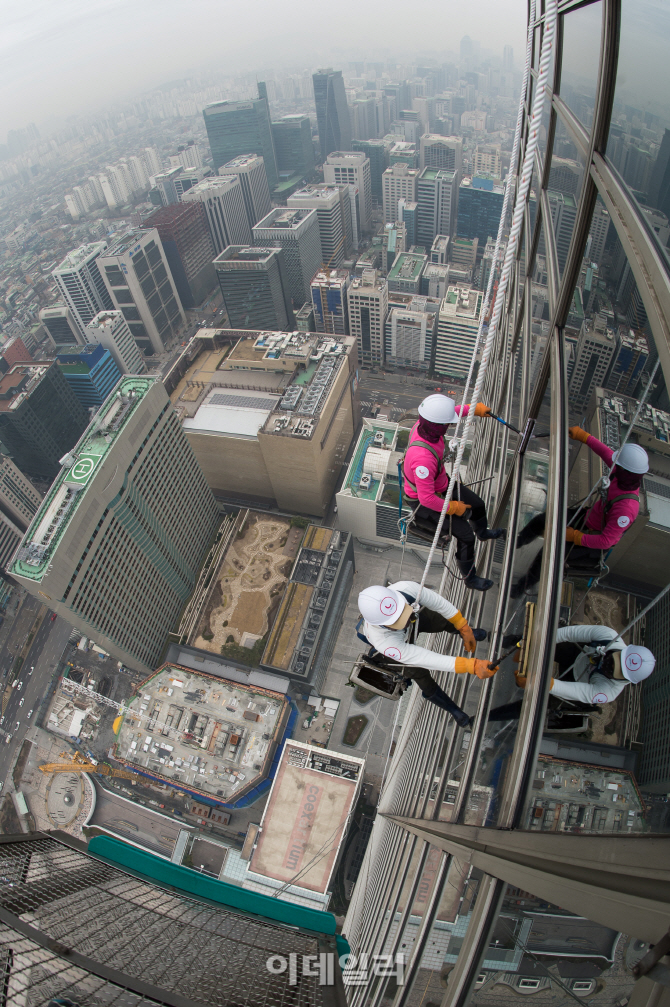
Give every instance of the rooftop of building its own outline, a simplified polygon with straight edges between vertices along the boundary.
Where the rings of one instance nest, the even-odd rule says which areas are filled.
[[[184,365],[170,395],[187,430],[213,432],[230,436],[255,438],[261,429],[266,434],[311,438],[343,362],[356,341],[351,337],[336,338],[308,332],[243,331],[223,330],[199,330],[182,356]]]
[[[550,189],[548,189],[547,194],[550,200],[554,200],[558,202],[563,202],[564,205],[575,209],[577,204],[575,198],[572,194],[562,192]]]
[[[63,359],[70,357],[76,358],[82,356],[101,355],[106,352],[104,347],[98,343],[88,343],[84,345],[73,345],[66,347],[62,347],[57,351],[56,356],[59,362]]]
[[[316,183],[307,185],[302,187],[292,194],[291,199],[296,199],[331,200],[335,197],[339,198],[341,189],[339,185],[326,183]]]
[[[44,375],[51,365],[48,361],[44,363],[22,363],[16,364],[9,370],[0,376],[0,412],[15,411],[39,383]]]
[[[106,242],[101,241],[83,244],[76,249],[68,253],[53,272],[66,271],[70,271],[77,268],[90,258],[93,258],[105,249]]]
[[[450,315],[467,316],[476,320],[479,316],[483,296],[482,292],[467,285],[452,286],[448,287],[440,309],[441,314]]]
[[[460,188],[471,189],[492,192],[499,195],[504,195],[504,187],[499,177],[479,174],[481,175],[469,176],[464,177],[460,184]]]
[[[114,237],[109,246],[104,252],[104,258],[110,258],[116,256],[122,256],[128,252],[131,247],[146,239],[149,235],[149,231],[138,227],[133,227],[126,230],[121,234]]]
[[[315,213],[314,209],[286,208],[279,207],[271,210],[269,214],[261,220],[256,223],[253,228],[254,231],[263,229],[268,230],[286,231],[296,229],[311,215]]]
[[[114,748],[115,758],[133,769],[191,793],[199,794],[223,804],[236,801],[268,775],[290,711],[290,704],[283,694],[256,686],[250,686],[173,664],[165,664],[138,686],[136,695],[126,701],[127,711],[117,728],[118,736]]]
[[[439,311],[441,299],[414,293],[408,293],[393,291],[389,291],[389,295],[388,299],[389,309],[398,308],[402,310],[419,311]]]
[[[63,303],[59,303],[42,309],[40,311],[40,318],[62,317],[70,311],[67,305]]]
[[[87,329],[102,329],[106,327],[110,324],[114,325],[124,320],[123,313],[119,310],[111,310],[105,309],[97,314],[87,325]]]
[[[179,202],[174,204],[170,204],[166,206],[159,207],[142,221],[141,228],[146,230],[166,224],[173,224],[178,221],[195,216],[201,211],[197,206],[192,203],[186,202]]]
[[[365,763],[362,759],[287,739],[261,822],[261,828],[249,866],[250,876],[255,874],[285,885],[300,873],[299,885],[307,890],[326,894],[361,784]],[[309,807],[309,825],[305,825],[306,807]],[[306,793],[310,799],[306,804]]]
[[[366,288],[371,288],[380,290],[387,286],[386,278],[379,274],[376,269],[364,269],[361,276],[355,276],[352,280],[350,287],[352,293],[361,293]]]
[[[425,167],[420,173],[420,180],[435,180],[439,178],[445,178],[451,180],[458,174],[454,171],[447,169],[431,167]]]
[[[28,529],[11,568],[13,573],[40,582],[46,574],[51,558],[64,534],[95,481],[95,473],[151,387],[157,379],[127,376],[121,380],[114,393],[109,396],[72,450],[64,457],[62,466]]]
[[[446,136],[439,134],[433,134],[427,133],[422,135],[421,140],[425,143],[431,142],[435,144],[444,143],[450,146],[454,144],[462,144],[462,138],[454,135]]]
[[[230,173],[230,169],[241,169],[253,165],[258,162],[263,163],[263,156],[253,153],[249,153],[236,156],[219,168],[219,174]],[[235,102],[231,102],[227,104],[235,104]]]
[[[247,263],[264,263],[278,256],[280,250],[273,247],[240,246],[230,245],[213,260],[214,265],[226,263],[227,264],[238,264],[242,266]]]
[[[427,259],[426,255],[408,252],[402,252],[396,258],[391,269],[388,274],[387,280],[390,281],[398,280],[413,281],[417,280],[423,269]]]
[[[474,247],[478,242],[477,238],[472,239],[456,236],[450,240],[452,240],[452,246],[458,246],[463,249],[470,249]],[[495,240],[494,245],[495,247]],[[488,242],[487,245],[488,248]]]
[[[209,115],[224,107],[228,109],[239,107],[242,108],[249,108],[254,106],[252,105],[260,99],[223,99],[210,103],[206,104],[203,110],[203,115]]]
[[[311,286],[335,286],[339,287],[346,286],[349,281],[349,272],[344,269],[337,269],[335,268],[324,271],[317,272],[311,281]]]
[[[364,152],[346,151],[332,151],[327,156],[327,163],[332,163],[330,159],[345,160],[349,160],[354,161],[359,164],[365,160],[365,156]]]
[[[234,186],[237,181],[237,176],[233,174],[229,175],[221,175],[208,177],[201,180],[184,193],[182,198],[185,202],[191,194],[210,194],[215,195]]]

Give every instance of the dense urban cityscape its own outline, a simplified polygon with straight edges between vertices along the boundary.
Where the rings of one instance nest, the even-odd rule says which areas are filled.
[[[660,69],[670,40],[667,17],[654,0],[531,1],[526,41],[511,33],[494,48],[476,30],[420,49],[369,47],[378,58],[348,59],[341,46],[324,66],[297,48],[290,62],[195,72],[108,102],[8,129],[0,151],[0,828],[3,970],[6,1001],[82,1007],[145,998],[149,1003],[401,1007],[572,1003],[640,1007],[670,1003],[670,726],[670,105]],[[636,70],[647,42],[649,82]]]

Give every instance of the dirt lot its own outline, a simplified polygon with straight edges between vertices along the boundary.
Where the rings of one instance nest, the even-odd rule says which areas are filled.
[[[262,514],[253,514],[228,551],[217,575],[219,581],[199,627],[193,645],[219,654],[226,643],[242,644],[244,635],[248,634],[253,638],[263,637],[268,631],[271,617],[284,590],[294,560],[285,552],[291,529],[287,520]]]

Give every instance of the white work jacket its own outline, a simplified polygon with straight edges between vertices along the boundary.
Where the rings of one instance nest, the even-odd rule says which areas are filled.
[[[582,646],[582,652],[578,657],[573,668],[574,682],[555,679],[551,694],[562,699],[577,701],[588,704],[605,704],[614,701],[629,683],[626,679],[621,680],[611,679],[595,671],[589,658],[597,653],[597,646],[606,642],[607,651],[623,650],[626,644],[613,628],[594,625],[577,625],[559,628],[556,637],[556,643],[569,642]]]
[[[374,648],[381,654],[392,660],[402,664],[434,670],[454,672],[456,657],[439,654],[410,642],[414,634],[414,626],[409,624],[402,630],[393,630],[383,626],[376,626],[364,620],[363,627],[363,634]],[[459,611],[454,605],[435,592],[424,587],[420,599],[420,605],[439,613],[447,619],[453,618]],[[418,599],[420,585],[416,582],[402,581],[389,585],[396,591],[401,592],[413,599]]]

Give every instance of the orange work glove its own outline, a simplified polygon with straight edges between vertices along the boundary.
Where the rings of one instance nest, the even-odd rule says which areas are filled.
[[[457,657],[455,660],[455,673],[467,673],[476,675],[479,679],[485,679],[493,676],[499,670],[497,665],[491,667],[489,661],[470,658]]]
[[[566,527],[566,533],[565,540],[569,543],[573,543],[580,547],[584,533],[575,529],[571,527]]]
[[[476,649],[476,642],[471,627],[467,624],[459,630],[460,635],[461,635],[466,652],[474,653]]]
[[[447,515],[459,516],[463,516],[471,506],[460,501],[456,500],[452,500],[449,504],[447,511]]]
[[[525,689],[527,681],[527,678],[515,672],[515,678],[517,686],[522,689]],[[554,677],[550,681],[550,690],[553,689],[554,681]]]
[[[588,439],[589,435],[588,433],[578,426],[574,426],[569,428],[569,434],[570,438],[586,443]]]
[[[479,401],[475,407],[475,416],[482,417],[491,415],[491,409],[487,406],[480,402]]]

